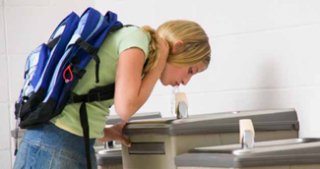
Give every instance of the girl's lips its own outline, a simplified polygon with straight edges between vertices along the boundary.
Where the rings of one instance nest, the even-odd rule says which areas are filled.
[[[180,83],[176,82],[174,82],[170,85],[172,86],[175,87],[178,86],[176,87],[180,86]]]

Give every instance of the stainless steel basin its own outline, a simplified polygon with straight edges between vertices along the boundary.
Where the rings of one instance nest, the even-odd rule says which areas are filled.
[[[101,150],[96,153],[97,160],[97,164],[100,166],[107,166],[118,165],[122,165],[122,161],[121,148],[112,148],[114,149]]]
[[[135,120],[150,119],[157,118],[161,118],[162,116],[161,117],[161,112],[145,112],[141,113],[137,113],[133,115],[130,119],[130,121]],[[111,115],[107,117],[106,118],[106,124],[108,125],[112,125],[117,123],[121,121],[120,117],[117,115]]]
[[[228,133],[239,132],[239,120],[248,118],[252,120],[256,131],[281,131],[290,130],[299,131],[299,123],[297,117],[296,111],[293,109],[279,109],[277,110],[263,110],[243,111],[229,112],[215,113],[196,115],[192,115],[187,118],[180,119],[170,118],[172,117],[158,119],[146,120],[136,120],[129,122],[124,131],[126,135],[133,135],[150,133],[155,134],[180,135],[204,134],[221,133]]]
[[[320,138],[297,138],[295,139],[286,139],[270,141],[256,142],[253,149],[242,149],[240,144],[223,145],[219,146],[203,147],[196,148],[190,151],[191,152],[195,153],[199,152],[204,153],[202,152],[215,153],[220,153],[235,154],[239,154],[244,153],[242,154],[249,153],[253,153],[254,151],[266,148],[267,149],[271,149],[287,146],[299,144],[303,143],[318,142],[320,141]]]
[[[222,146],[204,147],[196,148],[191,150],[187,153],[176,157],[176,164],[179,166],[186,166],[209,167],[238,167],[236,168],[245,167],[277,166],[288,165],[295,165],[316,164],[320,164],[320,138],[298,138],[296,139],[289,139],[273,141],[257,142],[252,149],[241,149],[240,144],[226,145]]]
[[[96,153],[98,168],[101,169],[123,169],[122,160],[122,155],[121,146],[117,144],[113,141],[108,142],[108,143],[98,146],[97,142],[96,141],[95,149],[97,153]],[[135,114],[132,118],[131,116],[130,120],[139,120],[146,119],[161,118],[161,113],[159,112],[145,112],[147,113],[143,113]],[[121,121],[120,117],[116,115],[114,116],[109,116],[107,119],[106,124],[109,125],[115,124]]]

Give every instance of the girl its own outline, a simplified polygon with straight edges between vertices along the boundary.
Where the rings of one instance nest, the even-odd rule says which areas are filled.
[[[86,73],[74,89],[73,92],[77,94],[83,94],[98,86],[103,86],[115,82],[115,88],[114,99],[103,101],[87,103],[86,105],[88,114],[92,168],[96,168],[96,163],[93,145],[96,138],[100,138],[101,141],[120,140],[125,145],[130,146],[130,142],[122,134],[122,130],[125,124],[128,120],[148,99],[157,81],[160,80],[163,85],[178,86],[187,84],[192,76],[207,69],[209,64],[211,51],[208,38],[204,30],[196,23],[192,21],[182,20],[174,20],[163,23],[156,31],[147,26],[141,28],[133,26],[124,27],[108,35],[98,53],[101,61],[100,70],[100,82],[96,84],[94,75],[95,67],[94,60],[89,64]],[[44,124],[38,127],[27,130],[21,143],[14,166],[15,169],[24,169],[28,168],[39,169],[85,169],[87,166],[82,130],[79,118],[79,114],[80,104],[69,104],[64,109],[62,113],[50,121],[50,124]],[[108,108],[114,104],[115,110],[122,120],[122,122],[109,128],[104,128],[105,124],[105,118],[109,113]]]

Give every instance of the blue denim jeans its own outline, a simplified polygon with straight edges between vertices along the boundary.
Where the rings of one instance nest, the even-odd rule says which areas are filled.
[[[72,134],[61,129],[50,123],[51,124],[46,124],[27,130],[20,144],[13,168],[16,169],[86,169],[86,159],[84,143],[83,138]],[[91,139],[90,141],[92,169],[96,169],[97,168],[95,156],[94,149],[93,150],[94,139]]]

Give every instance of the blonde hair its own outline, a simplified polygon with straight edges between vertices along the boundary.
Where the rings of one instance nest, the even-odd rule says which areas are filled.
[[[154,67],[157,63],[157,39],[159,36],[163,38],[168,41],[170,48],[170,52],[173,45],[179,40],[183,42],[182,48],[175,54],[169,53],[168,62],[179,65],[191,65],[196,64],[200,62],[204,63],[205,66],[208,66],[210,62],[211,49],[209,43],[209,39],[205,32],[200,25],[192,21],[184,20],[173,20],[164,23],[158,27],[156,31],[151,28],[147,26],[143,27],[144,30],[150,33],[151,37],[151,41],[149,47],[149,60],[147,64],[144,69],[144,72],[147,72]]]
[[[157,51],[158,51],[157,45],[158,41],[157,39],[159,38],[155,30],[148,26],[142,26],[143,30],[149,33],[151,38],[150,44],[149,45],[149,49],[148,60],[146,64],[143,69],[143,73],[146,73],[153,68],[157,64],[158,60],[158,55]]]

